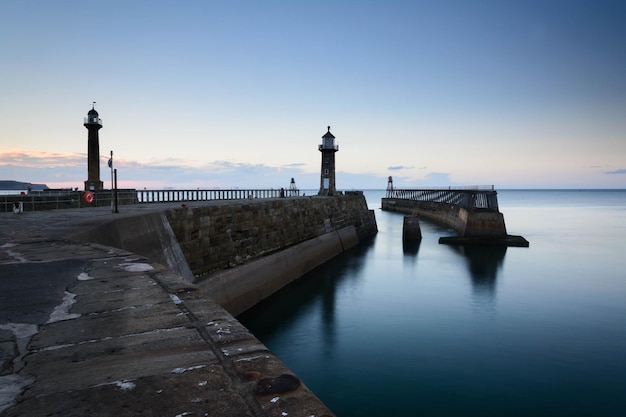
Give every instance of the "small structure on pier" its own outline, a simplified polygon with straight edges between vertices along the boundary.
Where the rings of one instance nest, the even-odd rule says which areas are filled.
[[[292,176],[289,188],[289,196],[295,196],[299,195],[299,191],[296,185],[295,180]]]
[[[98,191],[103,189],[103,183],[100,179],[100,166],[99,143],[99,135],[98,131],[102,128],[102,122],[97,111],[95,109],[95,102],[94,102],[90,111],[84,121],[84,125],[88,131],[88,177],[84,184],[85,191]]]
[[[328,131],[322,138],[323,140],[321,145],[319,145],[319,150],[322,154],[320,184],[320,189],[317,195],[330,196],[336,195],[335,174],[335,154],[338,150],[338,146],[335,143],[335,136],[330,131],[330,126],[328,126]]]

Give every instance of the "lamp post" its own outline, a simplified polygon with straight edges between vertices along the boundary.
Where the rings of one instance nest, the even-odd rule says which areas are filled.
[[[113,168],[113,152],[111,149],[110,154],[110,158],[108,162],[108,165],[111,170],[111,194],[112,198],[111,203],[111,208],[113,213],[118,213],[118,203],[117,180],[117,170]]]

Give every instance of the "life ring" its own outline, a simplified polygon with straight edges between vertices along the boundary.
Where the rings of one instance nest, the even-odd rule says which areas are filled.
[[[94,198],[94,196],[92,192],[85,192],[83,196],[84,201],[88,204],[90,204],[93,202]]]

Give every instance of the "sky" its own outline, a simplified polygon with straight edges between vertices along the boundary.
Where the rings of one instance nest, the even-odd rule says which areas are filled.
[[[82,123],[93,103],[104,124],[100,132],[101,178],[109,189],[111,175],[106,163],[112,150],[120,188],[287,188],[292,177],[300,189],[319,189],[321,158],[318,146],[329,125],[336,139],[337,189],[386,188],[388,176],[393,176],[395,186],[405,188],[493,185],[497,188],[626,188],[626,0],[421,0],[161,1],[65,1],[3,0],[0,4],[0,179],[46,184],[50,187],[83,187],[87,176],[87,131]]]

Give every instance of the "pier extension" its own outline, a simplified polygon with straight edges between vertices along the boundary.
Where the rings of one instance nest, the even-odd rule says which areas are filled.
[[[492,186],[486,187],[473,187],[465,189],[395,189],[389,185],[386,196],[381,202],[382,210],[394,211],[402,213],[416,215],[451,227],[457,232],[458,236],[440,238],[439,243],[448,244],[503,245],[508,246],[529,247],[529,242],[521,236],[508,235],[503,215],[498,209],[497,193]]]

